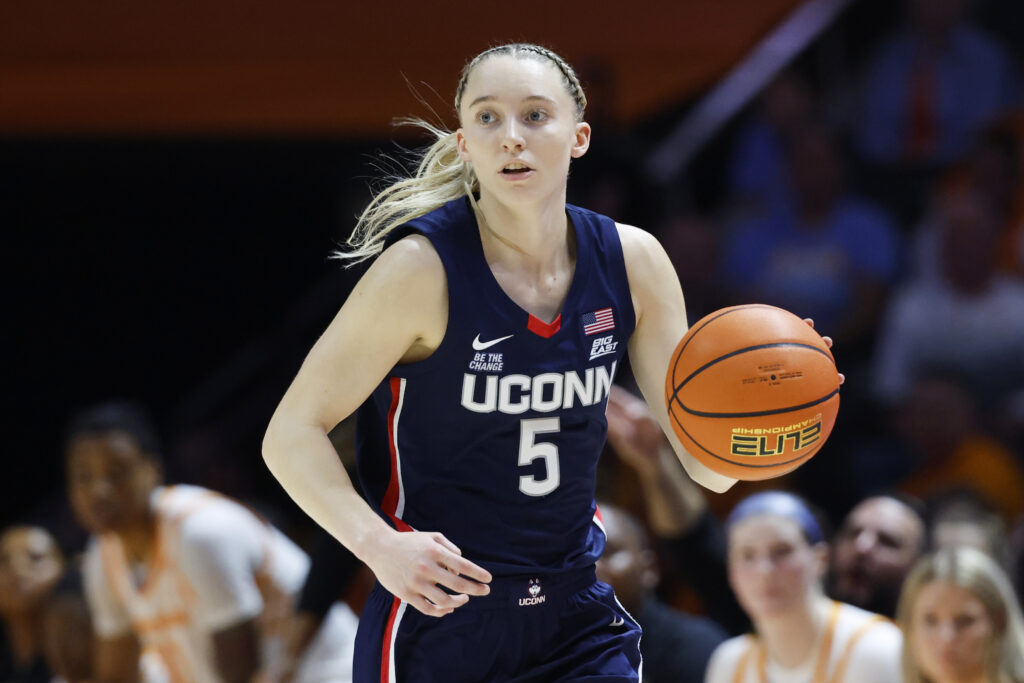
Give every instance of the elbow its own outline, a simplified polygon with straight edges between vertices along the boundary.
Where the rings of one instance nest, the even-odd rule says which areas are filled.
[[[730,489],[738,480],[718,473],[710,469],[688,454],[682,461],[684,468],[691,479],[703,487],[715,493],[723,493]]]
[[[282,438],[280,422],[276,417],[271,420],[265,433],[262,441],[261,450],[264,462],[269,469],[273,472],[277,464],[281,461],[282,455],[285,449],[282,443]]]

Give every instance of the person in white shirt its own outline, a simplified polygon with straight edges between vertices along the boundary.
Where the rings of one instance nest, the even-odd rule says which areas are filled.
[[[821,528],[805,502],[791,494],[771,490],[741,500],[727,521],[729,579],[739,601],[754,625],[755,633],[730,639],[716,648],[708,667],[704,683],[901,683],[900,658],[902,635],[891,621],[848,604],[830,600],[823,592],[822,579],[827,567],[828,548]]]
[[[301,588],[309,569],[309,557],[282,533],[246,507],[215,492],[196,486],[162,486],[159,443],[143,412],[130,404],[104,404],[85,413],[72,422],[66,448],[69,494],[77,518],[92,534],[83,565],[85,590],[96,633],[95,680],[188,683],[277,680],[286,674],[279,665],[291,659],[285,656],[285,629],[292,614],[293,598]],[[323,662],[298,661],[298,672],[315,672],[317,681],[341,681],[350,676],[351,661],[338,663],[337,674],[326,672]],[[322,659],[332,653],[318,638],[313,647]]]

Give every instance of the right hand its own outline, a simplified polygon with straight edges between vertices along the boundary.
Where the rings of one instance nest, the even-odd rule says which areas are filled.
[[[378,540],[373,551],[367,558],[367,563],[383,587],[427,616],[440,617],[467,603],[471,596],[483,596],[489,594],[490,572],[462,557],[461,550],[439,532],[401,532],[395,531]],[[440,588],[443,587],[455,592],[450,594]]]

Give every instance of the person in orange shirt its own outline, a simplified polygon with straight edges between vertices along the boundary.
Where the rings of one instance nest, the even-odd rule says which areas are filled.
[[[964,488],[979,494],[997,507],[1007,521],[1011,521],[1024,512],[1024,470],[1007,447],[978,429],[976,409],[968,394],[953,378],[934,374],[916,382],[898,410],[895,428],[914,460],[914,469],[896,484],[901,491],[922,499],[955,488]]]

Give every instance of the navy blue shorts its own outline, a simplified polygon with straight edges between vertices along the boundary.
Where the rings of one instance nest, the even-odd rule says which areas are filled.
[[[489,596],[471,597],[468,603],[442,618],[428,617],[395,598],[377,583],[362,612],[355,646],[354,683],[472,683],[505,681],[547,683],[562,681],[623,682],[640,680],[641,658],[639,647],[641,628],[617,601],[610,586],[596,580],[593,568],[565,574],[494,578]]]

